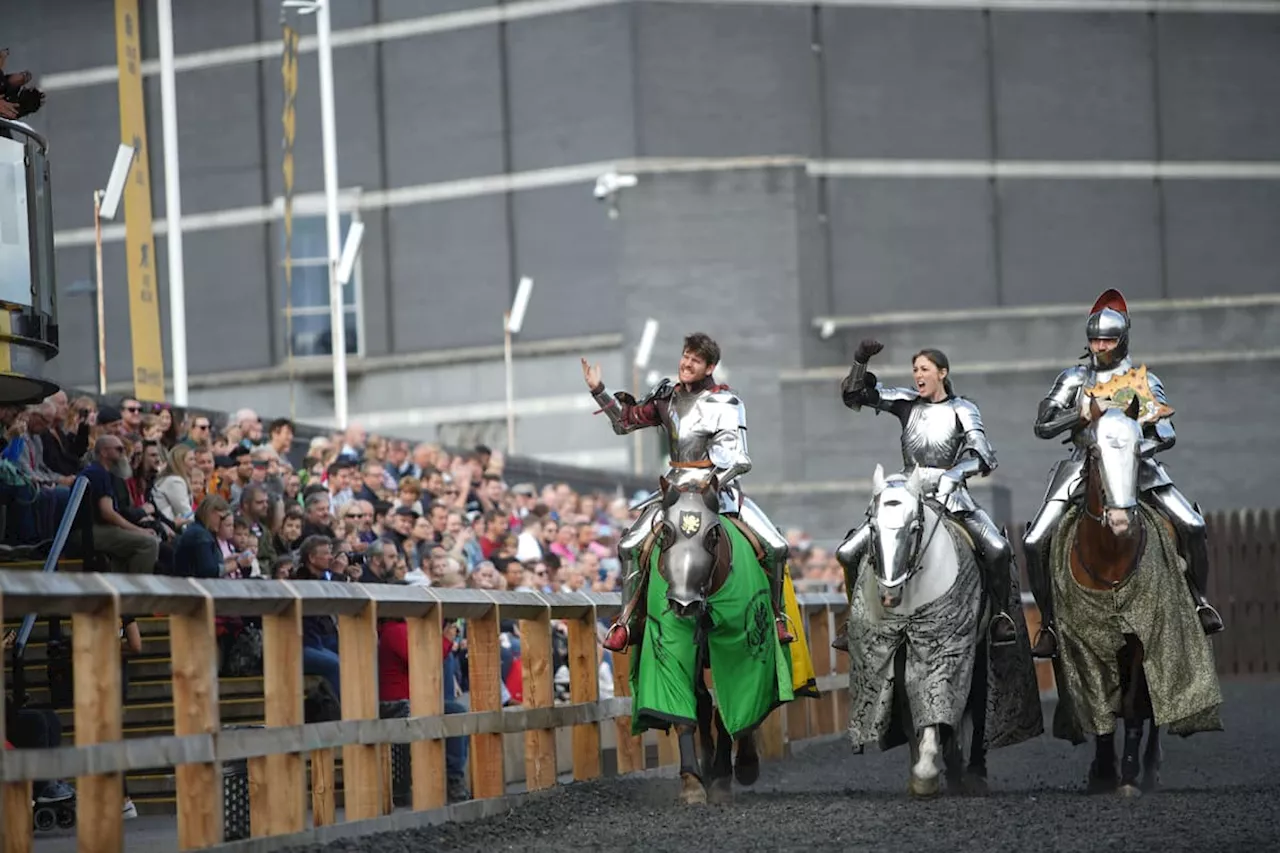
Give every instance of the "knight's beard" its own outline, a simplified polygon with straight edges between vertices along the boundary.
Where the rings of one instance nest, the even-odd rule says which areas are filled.
[[[133,474],[133,470],[128,460],[124,458],[121,458],[111,466],[111,473],[125,480],[132,478]]]

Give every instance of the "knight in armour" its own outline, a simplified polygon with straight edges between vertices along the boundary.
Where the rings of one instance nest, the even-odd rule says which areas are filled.
[[[719,489],[720,513],[736,521],[761,555],[761,564],[768,574],[778,636],[783,643],[793,641],[784,616],[783,584],[788,550],[786,539],[758,506],[742,492],[740,478],[752,469],[747,445],[745,407],[738,394],[715,379],[713,372],[720,359],[720,346],[703,332],[686,336],[678,369],[678,383],[665,378],[638,402],[627,392],[610,393],[601,379],[600,368],[582,359],[583,376],[596,402],[618,436],[651,427],[664,430],[669,444],[669,467],[664,480],[677,487],[703,482],[714,476]],[[638,519],[621,535],[618,547],[623,587],[624,610],[606,634],[603,646],[617,652],[639,642],[643,634],[645,580],[650,570],[648,542],[661,511],[661,491],[655,491],[632,508],[640,511]]]
[[[985,430],[979,408],[972,400],[956,395],[952,384],[948,357],[938,349],[922,349],[912,359],[913,388],[891,387],[881,384],[868,367],[869,359],[884,347],[876,340],[864,340],[857,347],[852,368],[842,383],[842,401],[855,412],[864,407],[893,414],[900,420],[904,475],[918,472],[927,494],[963,526],[974,543],[975,554],[982,569],[984,589],[994,608],[988,635],[995,646],[1016,643],[1017,628],[1008,611],[1011,588],[1012,549],[1003,532],[984,509],[975,502],[966,485],[970,476],[985,476],[997,467],[996,455]],[[850,590],[872,537],[869,524],[865,522],[848,535],[835,553],[845,572]],[[834,646],[847,650],[847,640],[841,635]]]
[[[1053,467],[1043,504],[1033,521],[1029,523],[1023,540],[1029,579],[1041,614],[1042,626],[1032,650],[1035,657],[1052,658],[1058,651],[1047,553],[1050,540],[1072,499],[1078,498],[1088,451],[1083,436],[1091,389],[1135,371],[1129,352],[1130,319],[1124,297],[1114,289],[1104,292],[1095,303],[1086,321],[1087,364],[1071,366],[1061,372],[1039,405],[1034,428],[1037,438],[1052,439],[1069,432],[1070,454]],[[1222,618],[1204,595],[1208,572],[1208,555],[1205,523],[1198,506],[1186,500],[1155,455],[1174,447],[1176,436],[1172,422],[1167,416],[1144,425],[1138,476],[1142,500],[1158,509],[1174,525],[1186,564],[1186,580],[1204,632],[1209,635],[1223,630]],[[1160,404],[1168,404],[1162,381],[1148,370],[1144,375],[1153,399]]]

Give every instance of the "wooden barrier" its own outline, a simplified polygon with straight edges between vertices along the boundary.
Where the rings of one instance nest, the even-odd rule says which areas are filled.
[[[629,736],[628,656],[615,654],[615,699],[599,700],[596,619],[609,619],[620,610],[618,594],[534,594],[300,581],[193,580],[155,576],[55,574],[0,570],[0,607],[6,616],[71,614],[75,697],[75,746],[0,751],[4,853],[30,853],[33,844],[29,787],[34,779],[76,777],[79,791],[78,849],[95,853],[120,853],[124,848],[122,773],[140,768],[176,767],[179,849],[194,851],[224,842],[221,763],[248,760],[251,837],[307,837],[305,755],[310,755],[312,827],[337,822],[334,751],[342,750],[342,790],[346,821],[326,830],[326,839],[386,826],[389,791],[386,752],[391,744],[410,743],[413,812],[424,812],[422,823],[439,820],[445,803],[444,738],[471,737],[472,794],[478,800],[507,801],[502,735],[524,733],[527,788],[531,790],[556,785],[556,728],[572,727],[573,777],[584,781],[601,775],[601,723],[615,721],[619,774],[645,769],[641,739]],[[165,615],[171,623],[175,734],[122,741],[121,665],[118,638],[121,612]],[[222,730],[219,715],[214,616],[249,616],[262,618],[266,727]],[[303,724],[302,616],[332,616],[338,620],[343,720]],[[378,619],[405,619],[409,636],[410,718],[378,720],[376,651]],[[442,625],[444,620],[465,619],[470,662],[471,712],[443,715]],[[501,708],[498,617],[522,622],[525,699],[522,708]],[[568,624],[571,703],[553,704],[551,620]],[[828,626],[831,614],[846,609],[843,595],[821,594],[800,597],[809,624]],[[841,675],[830,675],[830,649],[814,647],[815,659],[826,661],[819,687],[841,690]],[[811,735],[832,733],[835,698],[823,697],[822,730]],[[672,738],[659,740],[659,765],[679,760]],[[781,738],[784,730],[779,716],[770,733]],[[823,644],[830,631],[818,630]]]

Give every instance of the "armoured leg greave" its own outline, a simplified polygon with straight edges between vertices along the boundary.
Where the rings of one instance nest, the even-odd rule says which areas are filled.
[[[1017,641],[1016,625],[1008,614],[1012,549],[1002,532],[986,512],[979,508],[963,516],[961,520],[967,531],[974,540],[983,576],[983,582],[992,603],[993,615],[990,632],[993,643],[1001,645]]]
[[[640,549],[652,530],[653,519],[660,513],[660,506],[655,503],[648,506],[620,538],[617,550],[621,570],[623,610],[606,636],[605,646],[614,651],[619,651],[638,642],[642,634],[645,609],[639,598],[644,588],[644,581],[650,569],[649,565],[642,565]]]
[[[1039,609],[1041,618],[1041,629],[1033,647],[1033,655],[1040,657],[1053,657],[1056,653],[1056,635],[1054,627],[1052,584],[1046,550],[1051,537],[1066,509],[1065,501],[1052,500],[1047,502],[1029,525],[1023,540],[1024,552],[1031,589]]]
[[[1148,493],[1150,498],[1171,520],[1177,531],[1180,547],[1186,562],[1186,580],[1204,630],[1210,634],[1220,632],[1224,627],[1220,616],[1205,595],[1209,565],[1207,545],[1207,532],[1203,518],[1197,506],[1192,505],[1172,484],[1154,489]]]
[[[857,528],[851,531],[844,541],[836,550],[835,555],[844,571],[847,598],[852,602],[858,580],[858,570],[870,540],[870,526],[865,522]],[[831,645],[836,649],[848,652],[848,624],[847,619],[837,626],[836,636]]]
[[[785,569],[790,547],[785,538],[752,500],[744,497],[741,502],[739,518],[755,535],[765,553],[763,559],[765,569],[769,576],[771,597],[775,611],[775,617],[784,630],[786,624],[783,594]],[[788,642],[792,637],[789,631],[780,630],[780,636],[784,634]]]

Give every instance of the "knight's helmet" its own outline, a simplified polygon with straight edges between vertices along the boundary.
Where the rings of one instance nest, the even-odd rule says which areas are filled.
[[[1116,340],[1115,349],[1100,358],[1088,352],[1092,366],[1096,369],[1113,365],[1128,356],[1130,322],[1126,303],[1122,294],[1116,289],[1109,289],[1100,296],[1092,307],[1086,326],[1087,340],[1101,339]]]

